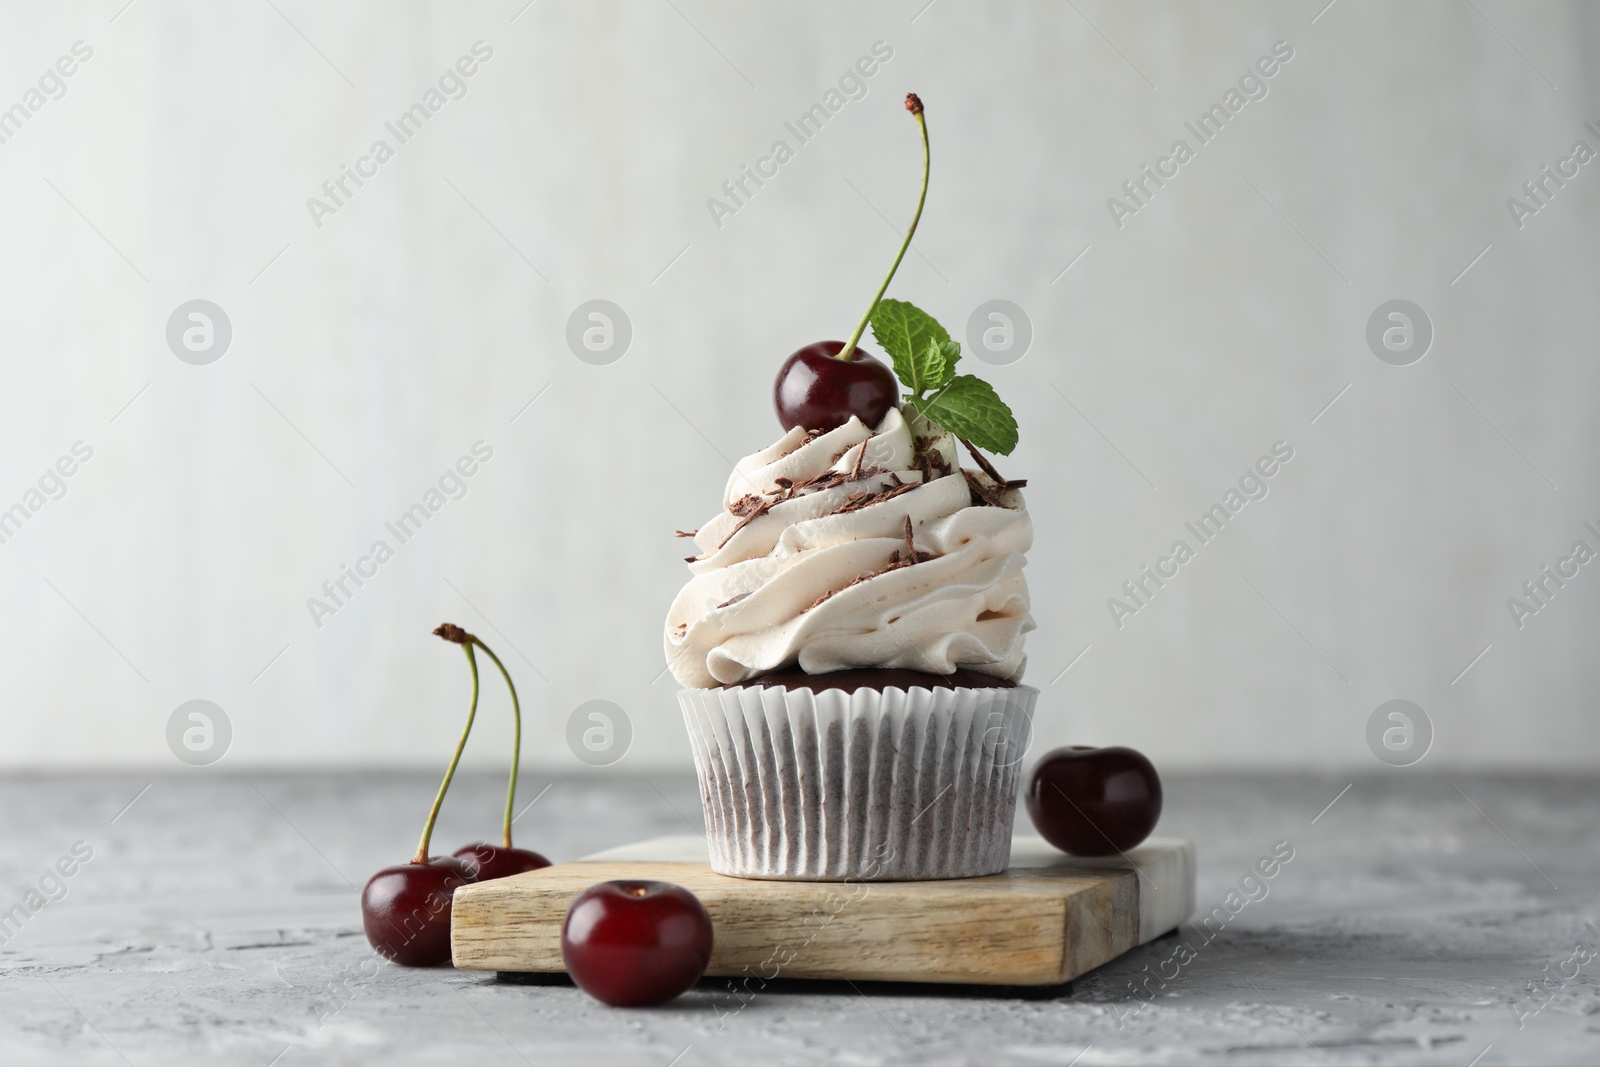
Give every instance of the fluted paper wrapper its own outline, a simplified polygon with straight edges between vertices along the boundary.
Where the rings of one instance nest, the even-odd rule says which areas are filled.
[[[820,693],[761,686],[681,690],[679,697],[692,743],[708,830],[712,870],[722,874],[752,878],[835,881],[948,879],[996,874],[1008,867],[1020,767],[1028,746],[1036,688],[829,690]]]

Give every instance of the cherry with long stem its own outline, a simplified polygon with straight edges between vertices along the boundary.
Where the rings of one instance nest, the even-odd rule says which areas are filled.
[[[923,166],[919,196],[914,214],[903,241],[893,262],[872,300],[837,358],[848,362],[852,358],[857,344],[908,250],[920,221],[927,195],[931,166],[931,152],[923,104],[917,93],[908,93],[905,102],[906,109],[910,111],[918,126],[923,150]]]
[[[479,691],[478,669],[471,645],[458,640],[466,631],[446,623],[433,632],[437,635],[464,645],[472,680],[472,696],[463,730],[422,831],[417,851],[410,862],[380,870],[367,883],[360,898],[364,930],[372,947],[390,961],[410,966],[434,966],[451,961],[450,917],[454,890],[477,879],[476,871],[457,857],[429,857],[430,837],[475,720]]]
[[[501,674],[508,688],[512,702],[514,734],[512,756],[503,820],[503,848],[513,848],[512,829],[514,802],[519,773],[522,726],[518,696],[513,682],[507,670],[497,655],[485,644],[475,637],[474,641],[491,659]]]
[[[781,366],[774,385],[773,400],[780,423],[786,430],[798,427],[812,431],[828,431],[858,417],[867,427],[877,427],[899,400],[899,390],[892,369],[857,345],[904,257],[919,223],[926,200],[932,162],[922,102],[914,92],[906,96],[906,107],[918,123],[923,149],[923,169],[916,211],[893,263],[847,343],[834,340],[813,343],[794,352]]]
[[[447,640],[461,644],[469,666],[471,677],[471,700],[464,728],[424,826],[416,854],[411,862],[415,864],[425,864],[429,862],[429,847],[432,833],[444,799],[452,781],[472,728],[479,698],[479,674],[471,636],[452,624],[447,623],[434,630],[435,634]],[[456,637],[450,630],[462,634],[466,639]]]
[[[497,847],[484,843],[474,843],[457,850],[452,854],[474,870],[480,882],[550,866],[549,861],[539,853],[513,847],[512,829],[515,794],[519,774],[521,733],[520,702],[510,674],[498,656],[475,635],[460,630],[459,636],[449,638],[461,641],[470,655],[473,647],[481,648],[497,667],[508,688],[512,703],[514,728],[513,751],[503,819],[502,845]]]

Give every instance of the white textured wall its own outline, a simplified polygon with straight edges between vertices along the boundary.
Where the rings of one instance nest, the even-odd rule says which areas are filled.
[[[482,632],[521,678],[529,710],[528,761],[568,767],[567,715],[587,699],[614,700],[633,720],[633,750],[608,773],[689,764],[658,629],[684,571],[672,532],[711,516],[730,462],[776,435],[767,392],[780,359],[803,342],[846,334],[892,254],[915,193],[916,139],[899,99],[910,88],[926,98],[936,160],[926,220],[894,288],[961,334],[973,308],[999,296],[1027,309],[1036,337],[1023,361],[983,371],[1019,413],[1023,445],[1002,469],[1026,479],[1037,530],[1029,681],[1043,688],[1039,742],[1130,742],[1164,765],[1374,765],[1363,731],[1373,708],[1396,696],[1423,706],[1438,733],[1427,765],[1592,765],[1600,746],[1595,706],[1600,563],[1587,566],[1519,631],[1506,598],[1600,522],[1596,353],[1600,163],[1589,164],[1519,231],[1505,200],[1600,120],[1594,81],[1600,19],[1583,5],[1308,3],[1214,5],[925,1],[784,6],[682,1],[326,5],[106,0],[95,4],[7,7],[0,32],[0,106],[9,106],[80,39],[94,54],[0,149],[0,507],[10,506],[80,439],[94,454],[0,549],[0,760],[11,767],[114,763],[174,767],[165,724],[181,701],[212,699],[233,723],[225,766],[443,763],[464,701],[462,657],[427,634],[444,618]],[[1142,610],[1117,629],[1105,601],[1280,439],[1294,460]],[[719,230],[704,203],[879,40],[894,51],[869,88]],[[1149,204],[1117,229],[1105,202],[1281,39],[1295,57]],[[479,439],[494,456],[396,557],[319,629],[305,603]],[[305,202],[481,39],[494,56],[340,211],[315,225]],[[613,366],[580,363],[563,341],[568,313],[593,297],[621,304],[635,329],[631,350]],[[1437,331],[1426,359],[1395,368],[1367,350],[1367,316],[1393,297],[1420,303]],[[232,347],[208,367],[179,362],[163,336],[172,309],[196,297],[216,301],[232,320]],[[472,760],[501,761],[506,702],[491,688]]]

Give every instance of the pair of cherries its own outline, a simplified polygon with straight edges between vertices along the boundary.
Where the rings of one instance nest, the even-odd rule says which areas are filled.
[[[431,857],[421,864],[414,860],[380,870],[368,881],[362,896],[363,925],[371,946],[386,958],[401,965],[421,967],[441,965],[450,961],[450,911],[454,890],[460,886],[547,867],[550,862],[537,852],[511,847],[497,847],[483,842],[459,848],[451,857]]]
[[[471,671],[472,694],[466,723],[423,830],[417,853],[409,863],[383,868],[370,879],[362,893],[363,926],[372,948],[389,960],[407,966],[434,966],[450,962],[450,913],[454,890],[462,885],[504,877],[549,866],[544,855],[512,846],[511,823],[520,757],[521,726],[520,705],[509,673],[496,655],[481,640],[454,624],[444,623],[433,633],[463,647]],[[431,834],[472,727],[479,697],[479,675],[474,648],[481,648],[497,666],[510,691],[514,716],[513,756],[503,826],[503,845],[495,846],[483,842],[466,845],[447,858],[429,856]]]

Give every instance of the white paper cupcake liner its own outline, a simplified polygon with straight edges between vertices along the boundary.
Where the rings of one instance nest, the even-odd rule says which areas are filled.
[[[813,692],[769,687],[682,690],[679,695],[694,753],[708,829],[712,869],[722,874],[751,878],[844,881],[947,879],[997,874],[1008,866],[1021,763],[1028,745],[1037,689],[1019,688],[899,689]]]

